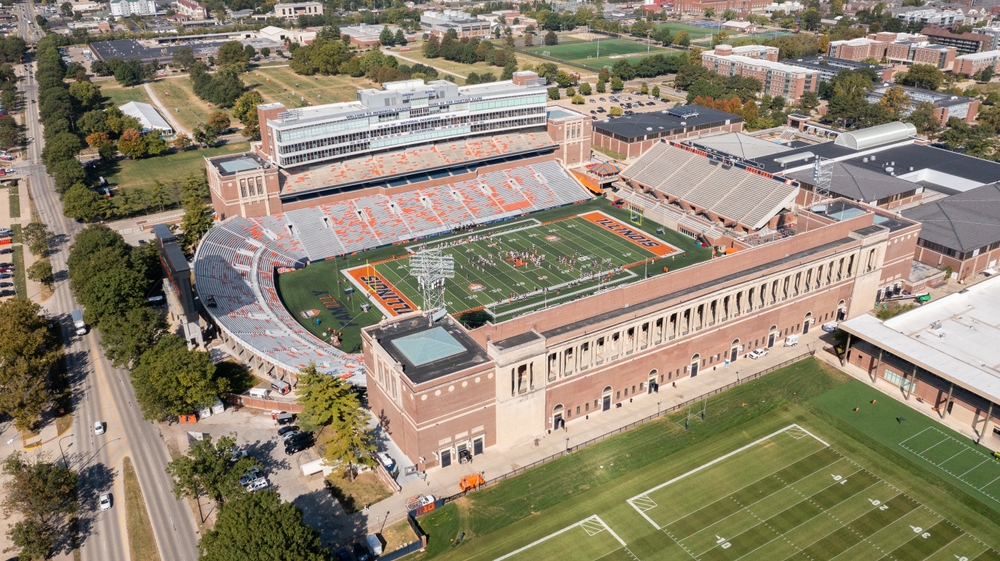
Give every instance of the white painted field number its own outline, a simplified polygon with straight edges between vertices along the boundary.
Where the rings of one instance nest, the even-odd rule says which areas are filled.
[[[887,510],[889,508],[887,504],[882,504],[881,501],[872,499],[868,499],[871,503],[874,506],[878,507],[878,510],[883,511]]]
[[[717,535],[717,544],[719,544],[720,545],[722,549],[727,549],[731,547],[731,543],[726,540],[727,539]]]
[[[846,484],[848,480],[842,476],[840,475],[833,475],[833,478],[835,482],[837,482],[842,485]]]
[[[922,527],[917,527],[910,525],[911,529],[917,534],[920,534],[920,537],[926,539],[932,536],[929,532],[924,532]]]
[[[968,561],[968,558],[964,556],[954,555],[957,561]]]

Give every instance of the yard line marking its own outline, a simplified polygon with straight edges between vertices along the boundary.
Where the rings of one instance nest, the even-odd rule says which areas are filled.
[[[745,511],[749,512],[748,509],[754,505],[783,491],[786,489],[791,489],[794,491],[799,492],[792,486],[795,484],[787,484],[776,491],[749,504],[745,505],[741,509],[726,517],[713,523],[710,525],[700,529],[694,533],[679,539],[678,541],[683,541],[717,524],[721,523],[738,514]],[[834,462],[821,467],[815,471],[803,477],[800,481],[819,472],[831,468],[845,458],[841,458]],[[719,500],[722,500],[727,498],[731,499],[732,495],[747,487],[744,487]],[[856,470],[847,474],[843,477],[849,477],[859,472],[860,468]],[[705,507],[703,507],[692,513],[693,514],[701,511],[707,508],[712,505],[708,505]],[[838,483],[836,482],[829,484],[827,488],[820,489],[817,493]],[[685,517],[681,517],[674,521],[675,522],[684,518]],[[672,522],[664,526],[665,527],[671,526],[669,525],[674,523]],[[719,501],[716,501],[712,503],[713,505]],[[764,477],[771,477],[769,475]]]
[[[792,427],[798,427],[797,423],[786,427],[759,439],[740,448],[678,476],[668,481],[649,489],[644,492],[632,497],[626,501],[642,516],[654,526],[658,531],[663,528],[658,525],[648,516],[636,506],[633,502],[636,498],[661,489],[687,477],[710,467],[731,457],[783,433]],[[827,446],[822,440],[816,439]]]
[[[773,542],[776,539],[782,538],[792,531],[805,524],[812,520],[816,519],[822,515],[827,514],[833,509],[847,501],[859,495],[875,485],[880,481],[877,481],[872,484],[862,489],[853,495],[850,496],[826,509],[821,510],[818,514],[803,521],[799,524],[785,532],[778,535],[767,543]],[[767,526],[766,520],[762,520],[751,512],[749,513],[756,518],[761,521],[759,523],[735,535],[727,540],[727,541],[731,542],[748,531],[761,525],[766,525],[770,530],[770,526]],[[720,546],[714,546],[696,556],[699,557],[712,550]],[[777,516],[793,507],[789,507],[774,515]],[[802,503],[802,502],[810,499],[807,497],[800,501],[795,505]],[[809,496],[811,497],[823,491],[821,490]],[[789,541],[788,543],[792,544],[794,547],[798,548],[799,547]],[[827,487],[828,488],[838,483],[834,483]],[[841,529],[838,526],[835,531]],[[838,520],[831,515],[830,515],[833,519]],[[842,524],[841,527],[846,525],[847,524]],[[865,513],[869,512],[869,510],[866,510]],[[826,488],[822,489],[825,490]],[[853,521],[854,519],[850,520]]]
[[[946,463],[955,457],[968,450],[966,449],[962,449],[951,457],[947,458],[949,459],[943,461],[936,465],[939,467],[944,464]]]
[[[517,550],[495,559],[495,561],[501,561],[512,557],[548,540],[573,529],[579,526],[585,529],[584,525],[595,520],[605,527],[612,536],[613,536],[621,543],[623,547],[627,544],[616,534],[595,514],[587,518],[535,541]]]
[[[929,447],[924,449],[922,453],[917,454],[923,458],[923,454],[929,451],[935,447],[949,440],[951,438],[946,436],[945,437],[945,438],[940,441]]]
[[[978,464],[972,468],[963,473],[959,476],[956,477],[960,478],[963,477],[970,472],[981,466],[984,463],[988,462],[989,460],[988,458],[984,460],[979,464]]]
[[[983,491],[981,490],[993,483],[1000,479],[1000,476],[998,476],[998,477],[986,484],[979,488],[978,490]]]
[[[907,442],[910,440],[919,436],[928,430],[929,430],[933,427],[928,427],[901,442],[900,443],[901,447],[902,446]]]

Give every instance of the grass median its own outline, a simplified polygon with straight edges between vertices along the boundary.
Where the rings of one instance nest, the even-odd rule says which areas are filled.
[[[20,210],[20,205],[19,188],[16,184],[9,187],[9,214],[10,218],[20,218],[21,215]]]
[[[137,476],[130,458],[126,457],[123,462],[123,469],[125,496],[126,522],[130,555],[131,559],[145,561],[160,561],[160,556],[158,552],[152,527]]]

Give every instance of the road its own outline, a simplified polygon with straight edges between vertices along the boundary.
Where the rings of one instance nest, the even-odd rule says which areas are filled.
[[[124,456],[130,456],[135,467],[151,521],[162,561],[191,561],[198,558],[196,545],[199,537],[190,508],[173,496],[171,479],[164,470],[170,458],[157,426],[143,419],[135,398],[128,371],[114,368],[104,356],[99,345],[100,333],[93,331],[81,337],[74,334],[69,316],[77,304],[69,288],[66,263],[71,241],[82,228],[80,224],[63,216],[62,206],[51,179],[40,162],[43,140],[37,113],[37,86],[30,70],[21,65],[18,72],[24,77],[19,83],[25,99],[27,136],[36,139],[27,146],[26,162],[19,166],[27,180],[40,217],[54,235],[51,260],[56,282],[54,296],[43,304],[48,315],[60,319],[74,391],[74,425],[72,433],[61,438],[59,444],[65,459],[80,475],[81,531],[81,556],[84,561],[129,561],[121,468]],[[17,5],[22,11],[21,34],[30,43],[39,38],[34,23],[33,3]],[[115,499],[113,509],[104,513],[97,509],[97,494],[111,489]],[[99,436],[94,434],[94,421],[106,422],[106,433]]]

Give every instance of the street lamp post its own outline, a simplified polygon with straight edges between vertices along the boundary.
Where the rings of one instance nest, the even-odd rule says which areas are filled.
[[[74,436],[73,434],[65,435],[58,440],[58,444],[62,458],[64,463],[64,467],[69,468],[68,462],[67,461],[63,449],[61,445],[61,441],[65,438]]]

